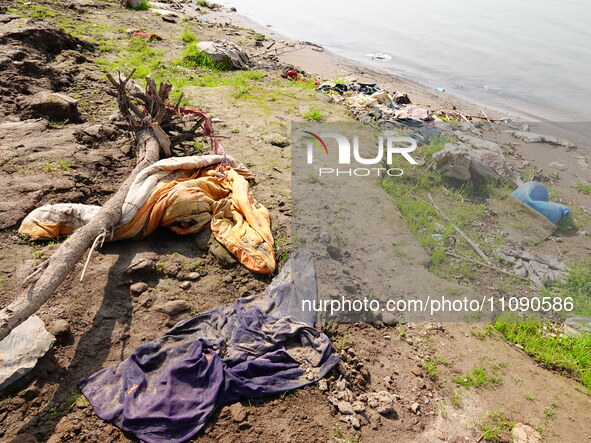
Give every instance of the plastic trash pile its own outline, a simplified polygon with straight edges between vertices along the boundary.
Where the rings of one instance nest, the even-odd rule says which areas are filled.
[[[363,122],[376,121],[411,120],[429,121],[433,119],[429,110],[416,106],[412,105],[410,100],[406,94],[396,92],[392,94],[379,88],[375,84],[353,83],[349,85],[338,83],[336,84],[324,84],[317,88],[318,91],[329,94],[335,102],[344,102],[355,116],[359,120]]]
[[[180,235],[195,233],[210,225],[215,238],[240,260],[243,265],[255,273],[270,274],[275,270],[274,242],[271,231],[268,210],[254,199],[250,192],[248,180],[253,178],[244,168],[229,156],[215,155],[175,157],[159,161],[140,172],[133,182],[122,207],[122,217],[109,240],[133,239],[145,238],[159,227],[167,227]],[[18,233],[27,235],[32,239],[53,239],[65,236],[89,222],[98,212],[101,207],[79,204],[55,204],[38,207],[24,219]]]
[[[315,312],[301,312],[301,299],[312,300],[316,298],[316,280],[311,253],[295,253],[263,294],[240,298],[234,303],[215,308],[179,323],[162,337],[140,346],[133,351],[129,358],[112,367],[104,369],[81,381],[79,386],[99,417],[134,435],[142,441],[151,443],[188,441],[204,428],[210,414],[218,404],[232,403],[243,399],[258,398],[302,387],[323,378],[337,363],[339,359],[326,335],[314,328]]]

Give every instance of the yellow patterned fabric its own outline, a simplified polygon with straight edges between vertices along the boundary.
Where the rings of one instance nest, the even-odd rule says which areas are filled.
[[[210,224],[215,238],[237,257],[239,261],[251,271],[262,274],[270,274],[275,270],[274,241],[271,233],[269,211],[254,199],[250,191],[248,179],[253,178],[231,158],[226,158],[228,165],[220,166],[224,157],[215,155],[165,159],[150,166],[136,177],[123,206],[121,219],[110,240],[139,239],[146,237],[159,227],[167,227],[179,234],[190,234],[198,232]],[[19,228],[19,233],[28,235],[32,239],[53,239],[65,236],[87,223],[96,215],[100,207],[76,204],[59,204],[40,207],[27,216]]]

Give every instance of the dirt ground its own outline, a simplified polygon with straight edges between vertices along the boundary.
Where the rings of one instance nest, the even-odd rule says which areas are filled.
[[[573,380],[540,367],[520,349],[487,332],[486,325],[477,323],[410,323],[391,325],[380,322],[323,325],[344,360],[327,378],[326,389],[318,384],[268,399],[252,400],[217,409],[198,441],[365,442],[481,442],[482,434],[478,424],[490,411],[503,410],[514,421],[543,430],[543,441],[568,442],[591,441],[590,398],[586,389]],[[160,336],[182,318],[263,290],[271,280],[248,272],[216,242],[209,231],[185,238],[161,229],[143,241],[107,243],[93,257],[84,281],[78,281],[84,263],[80,263],[38,314],[50,328],[57,319],[68,321],[69,329],[30,373],[0,394],[0,442],[121,442],[131,440],[117,428],[100,420],[76,387],[77,381],[126,358],[136,346]],[[102,55],[40,19],[36,24],[5,13],[0,16],[0,197],[0,306],[5,306],[21,291],[23,279],[60,244],[27,241],[15,233],[26,213],[45,203],[70,202],[101,204],[112,194],[134,166],[133,139],[116,113],[115,101],[105,93],[109,87],[97,59]],[[284,87],[272,102],[265,99],[277,93],[273,84],[279,77],[281,64],[298,61],[279,59],[264,70],[266,80],[246,98],[236,97],[234,86],[188,87],[184,91],[191,106],[200,107],[218,120],[215,124],[227,153],[248,165],[256,179],[253,196],[270,210],[274,237],[280,245],[288,245],[291,229],[291,150],[276,140],[289,138],[290,122],[311,106],[320,107],[330,121],[353,120],[347,109],[315,91],[296,86]],[[405,270],[396,282],[401,292],[436,291],[453,285],[428,271],[428,258],[393,205],[386,203],[377,223],[387,228],[386,236],[399,239],[404,252],[391,267]],[[43,3],[48,8],[68,8],[77,20],[113,23],[122,28],[140,26],[165,37],[153,46],[176,52],[182,46],[177,37],[185,23],[170,23],[149,12],[121,9],[115,2],[67,1],[59,5]],[[488,129],[486,136],[513,147],[508,155],[514,167],[523,169],[524,159],[551,173],[547,166],[558,155],[570,168],[553,182],[570,206],[591,208],[590,197],[569,191],[588,171],[572,151],[540,144],[524,145]],[[393,414],[383,415],[369,409],[362,414],[359,430],[344,420],[328,399],[343,375],[355,397],[385,390],[396,398]],[[78,96],[88,104],[80,109],[79,120],[64,125],[30,113],[22,100],[42,89]],[[260,50],[248,29],[216,26],[219,14],[193,14],[211,18],[210,22],[192,22],[202,34],[244,41],[251,54]],[[539,249],[566,258],[588,255],[591,245],[582,225],[577,235],[542,244]],[[458,389],[454,378],[470,371],[479,365],[497,373],[505,382],[494,387]],[[455,100],[438,103],[439,98],[412,85],[411,95],[416,89],[418,103],[433,107],[460,107]],[[183,299],[191,308],[173,318],[162,311],[164,302]],[[378,185],[364,201],[391,201]],[[131,283],[146,282],[149,288],[139,296],[130,291]],[[424,361],[440,359],[438,375],[430,374]],[[136,272],[128,268],[144,258],[150,264]],[[378,81],[396,85],[396,79],[377,73]],[[359,227],[352,227],[349,240],[354,244]],[[318,272],[322,272],[325,257],[317,261]],[[180,287],[195,272],[189,288]],[[461,286],[461,291],[483,290]],[[379,245],[379,235],[370,239]],[[18,33],[23,25],[29,32]],[[0,8],[11,5],[0,1]]]

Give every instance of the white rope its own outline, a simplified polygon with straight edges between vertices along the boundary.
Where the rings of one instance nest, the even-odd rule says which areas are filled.
[[[103,231],[96,237],[89,251],[87,259],[80,278],[80,282],[82,282],[88,266],[92,254],[94,250],[97,246],[99,241],[101,241],[101,247],[100,245],[101,248],[107,235],[105,231]]]

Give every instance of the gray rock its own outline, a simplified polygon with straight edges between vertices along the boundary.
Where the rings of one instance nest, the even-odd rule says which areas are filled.
[[[234,267],[237,263],[237,260],[217,241],[213,241],[210,247],[210,251],[214,257],[215,257],[222,268],[227,269]]]
[[[165,303],[162,307],[162,309],[165,313],[171,317],[175,317],[185,312],[187,312],[192,308],[186,301],[182,300],[174,300]]]
[[[264,141],[271,144],[271,145],[283,148],[289,146],[290,144],[290,140],[286,137],[282,135],[278,134],[270,134],[265,137]]]
[[[189,281],[185,281],[180,284],[181,289],[186,290],[190,289],[191,286],[191,282]]]
[[[126,273],[129,274],[137,272],[151,272],[155,270],[155,264],[154,262],[158,259],[158,255],[154,253],[143,253],[141,254],[137,254],[133,259],[130,265],[126,268]]]
[[[543,439],[540,433],[535,429],[528,425],[522,423],[518,423],[513,426],[512,432],[513,442],[516,443],[542,443]]]
[[[340,413],[347,415],[353,415],[355,412],[351,403],[347,401],[340,401],[336,403],[336,406]]]
[[[188,279],[194,281],[198,280],[202,277],[201,276],[198,272],[192,272],[188,274]]]
[[[389,392],[385,391],[380,391],[368,394],[368,401],[367,403],[369,407],[375,410],[379,413],[383,415],[387,415],[393,412],[393,405],[394,397]]]
[[[567,166],[563,163],[561,163],[556,161],[549,164],[550,165],[548,166],[561,171],[565,171],[567,170]]]
[[[64,94],[47,91],[41,91],[31,96],[27,97],[22,100],[22,106],[34,114],[40,115],[50,120],[59,122],[67,120],[70,121],[79,121],[80,118],[77,107],[77,100],[74,99]]]
[[[360,401],[354,401],[352,405],[354,412],[359,413],[365,412],[365,405]]]
[[[64,335],[70,333],[70,326],[68,322],[62,319],[60,319],[55,321],[50,325],[49,332],[53,335],[57,337],[57,336]]]
[[[139,282],[132,284],[130,287],[130,291],[135,295],[139,295],[146,291],[148,289],[148,285],[144,282]]]
[[[329,245],[328,247],[327,245],[327,251],[329,255],[333,260],[337,260],[338,261],[342,259],[342,255],[340,249],[337,247],[333,245]]]

